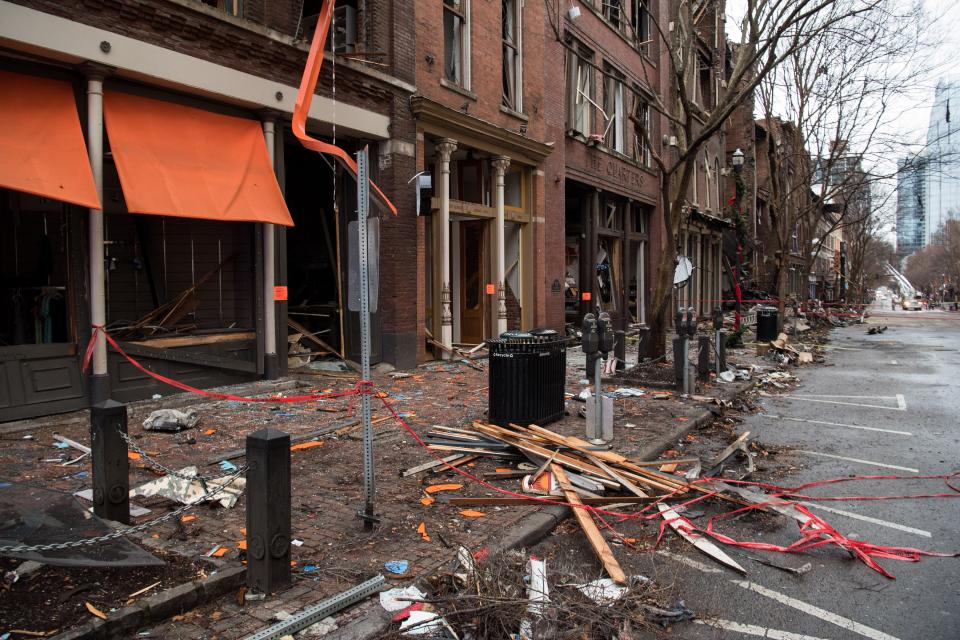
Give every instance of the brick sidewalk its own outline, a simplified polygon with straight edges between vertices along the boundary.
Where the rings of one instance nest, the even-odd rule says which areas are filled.
[[[292,547],[295,579],[292,587],[261,602],[238,603],[234,597],[204,605],[151,630],[151,637],[237,639],[268,624],[278,610],[293,613],[383,571],[384,561],[407,559],[411,568],[398,584],[430,571],[451,556],[444,544],[478,549],[488,544],[537,508],[487,508],[483,518],[462,517],[458,508],[445,504],[442,497],[429,507],[421,504],[424,485],[445,481],[466,484],[456,495],[492,495],[490,491],[448,471],[399,478],[400,470],[431,460],[431,456],[389,418],[375,425],[376,511],[382,522],[369,534],[355,515],[363,500],[363,475],[360,430],[321,438],[322,445],[292,452],[293,497],[292,502],[293,537],[304,544]],[[201,473],[214,473],[218,467],[205,464],[225,452],[243,447],[246,434],[270,425],[296,436],[346,421],[349,400],[341,398],[303,405],[274,405],[216,401],[193,404],[203,419],[196,429],[178,434],[144,432],[141,425],[146,412],[132,411],[129,432],[144,448],[170,467],[199,466]],[[459,426],[485,419],[487,374],[463,364],[432,363],[412,371],[412,377],[395,380],[385,375],[374,376],[374,383],[420,435],[436,424]],[[142,541],[147,546],[168,548],[189,556],[206,554],[218,544],[230,548],[223,560],[233,564],[243,561],[244,502],[242,498],[233,509],[204,505],[193,510],[196,519],[157,526]],[[653,389],[644,397],[615,400],[615,450],[628,454],[664,444],[664,435],[677,431],[703,413],[705,404],[673,398],[653,399]],[[58,429],[54,419],[47,430],[33,432],[34,441],[8,434],[0,460],[5,478],[71,492],[89,487],[87,460],[69,468],[42,461],[60,452],[52,447],[52,432]],[[282,394],[349,389],[353,381],[312,376],[317,382]],[[580,403],[569,402],[571,415],[550,427],[558,432],[583,436],[585,422],[576,415]],[[163,498],[135,499],[153,511],[145,519],[161,515],[177,505]],[[88,426],[74,424],[63,428],[61,434],[84,443],[89,441]],[[131,487],[158,477],[133,461]],[[491,471],[498,465],[482,458],[466,469],[472,473]],[[579,392],[582,371],[569,370],[567,389]],[[730,396],[742,386],[724,385],[704,392]],[[506,489],[519,490],[519,480],[499,481]],[[421,522],[425,522],[429,543],[415,531]],[[388,415],[376,399],[374,418]]]

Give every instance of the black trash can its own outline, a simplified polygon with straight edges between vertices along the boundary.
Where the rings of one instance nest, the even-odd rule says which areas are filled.
[[[777,327],[778,321],[778,308],[770,306],[760,306],[757,311],[756,337],[758,342],[766,342],[776,340],[778,333]]]
[[[551,329],[526,332],[514,331],[502,333],[500,338],[486,341],[489,351],[488,395],[489,399],[488,418],[490,422],[502,426],[513,423],[525,426],[531,424],[543,425],[559,419],[564,415],[566,364],[566,338]]]

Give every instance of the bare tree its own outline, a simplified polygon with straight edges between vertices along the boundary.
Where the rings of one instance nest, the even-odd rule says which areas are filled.
[[[658,46],[661,64],[668,65],[664,77],[670,86],[651,81],[651,86],[660,86],[661,92],[652,98],[649,106],[662,117],[675,143],[661,147],[650,138],[651,133],[642,119],[634,115],[633,120],[646,145],[653,150],[652,159],[660,174],[660,208],[667,241],[661,251],[650,303],[651,344],[664,344],[668,327],[673,273],[678,251],[677,243],[680,230],[690,213],[688,192],[699,154],[711,138],[719,133],[738,105],[751,101],[759,84],[790,57],[815,45],[818,38],[844,21],[869,20],[885,4],[886,0],[746,0],[744,14],[737,24],[736,55],[727,68],[713,70],[724,79],[711,106],[705,107],[695,99],[701,61],[697,54],[701,33],[698,29],[698,19],[709,5],[722,14],[726,4],[721,0],[673,0],[660,3],[661,11],[652,16],[652,39]]]
[[[802,260],[805,278],[823,247],[824,236],[843,226],[847,255],[847,280],[855,282],[863,275],[864,259],[875,246],[883,218],[876,213],[878,203],[871,198],[873,183],[891,178],[891,170],[882,166],[890,149],[901,143],[887,131],[895,95],[904,91],[923,63],[925,44],[921,31],[925,22],[921,5],[885,0],[870,2],[867,12],[860,0],[838,0],[813,19],[815,33],[805,47],[794,48],[779,65],[759,81],[758,100],[772,138],[766,146],[766,160],[769,166],[769,210],[777,264],[776,290],[782,318],[787,291],[787,272],[791,257]]]

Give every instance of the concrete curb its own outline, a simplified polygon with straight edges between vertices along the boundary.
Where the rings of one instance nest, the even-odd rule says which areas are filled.
[[[246,568],[241,566],[219,570],[206,579],[182,584],[156,594],[131,606],[124,607],[110,613],[106,620],[96,619],[53,637],[52,640],[103,640],[128,637],[144,624],[159,622],[221,596],[226,593],[243,585],[246,579]]]

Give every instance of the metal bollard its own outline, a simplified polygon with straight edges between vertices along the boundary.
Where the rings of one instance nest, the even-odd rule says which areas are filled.
[[[247,588],[263,593],[275,592],[291,583],[290,553],[291,541],[291,504],[290,435],[271,427],[249,434],[246,439],[246,455],[248,464],[246,490],[247,494],[246,513],[247,545]]]
[[[678,392],[682,393],[684,392],[683,381],[683,364],[684,360],[683,355],[684,338],[680,337],[673,338],[673,357],[674,365],[675,385]]]
[[[626,353],[626,332],[622,330],[618,330],[614,332],[615,339],[614,348],[615,357],[617,358],[616,367],[617,371],[625,371]]]
[[[711,360],[712,344],[709,336],[699,336],[698,341],[698,375],[701,380],[705,380],[709,379],[709,375],[711,368]]]
[[[127,444],[120,435],[127,433],[127,405],[109,400],[91,406],[91,457],[92,461],[94,513],[99,517],[130,525],[129,500],[129,464]]]

